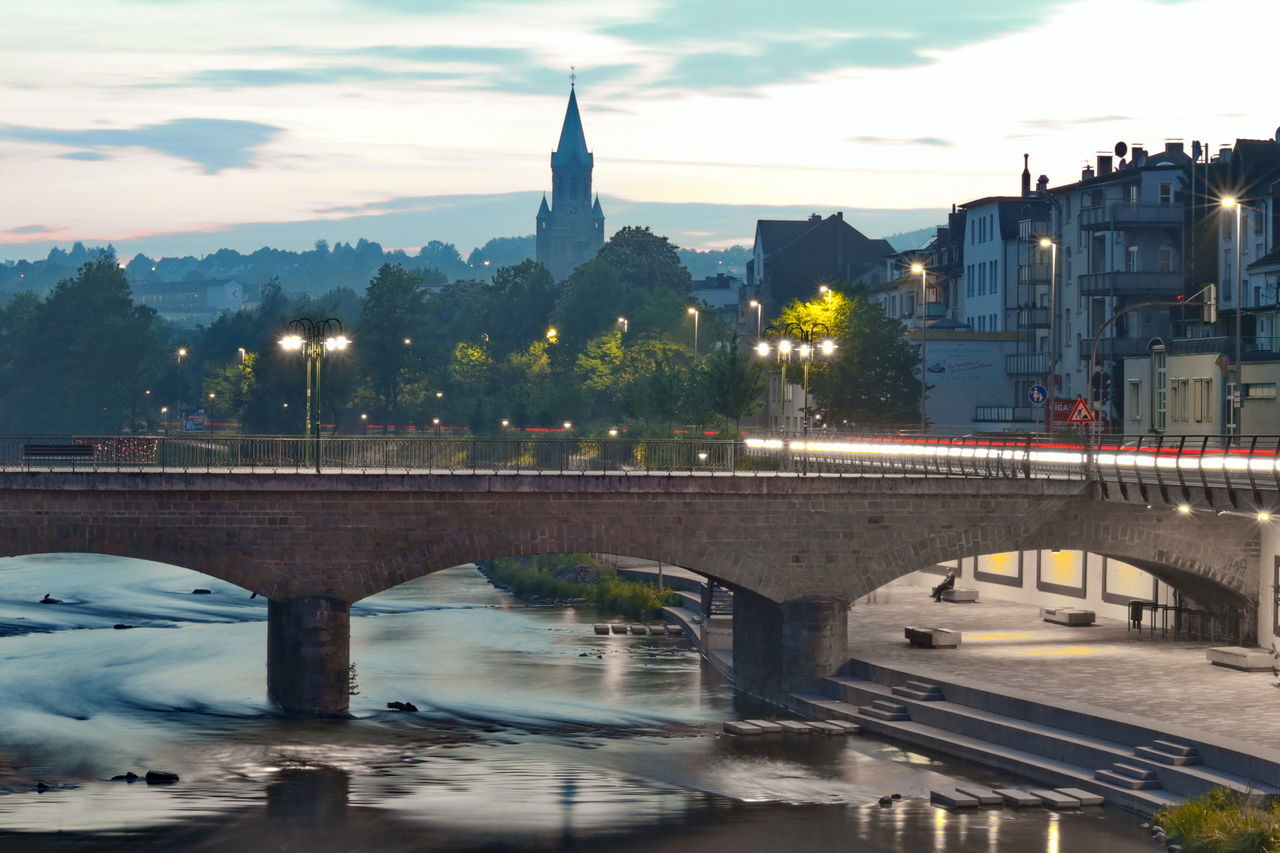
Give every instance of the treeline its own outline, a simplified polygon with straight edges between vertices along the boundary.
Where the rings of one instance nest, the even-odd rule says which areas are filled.
[[[557,284],[542,265],[528,260],[498,269],[490,280],[462,279],[433,290],[422,273],[397,264],[382,264],[361,294],[343,287],[316,298],[290,298],[275,280],[264,285],[259,303],[190,333],[174,333],[148,308],[134,303],[125,273],[109,252],[87,262],[44,297],[22,293],[0,310],[0,433],[152,432],[185,412],[203,410],[210,421],[257,434],[298,434],[303,428],[305,382],[301,357],[278,346],[290,320],[339,318],[354,345],[324,358],[320,419],[327,429],[348,433],[407,426],[493,435],[514,428],[559,428],[568,420],[577,435],[598,435],[616,427],[635,437],[669,437],[679,428],[732,430],[760,408],[771,361],[759,358],[735,333],[736,323],[693,301],[691,278],[670,242],[646,229],[622,228],[591,261]],[[825,417],[885,422],[918,416],[919,383],[911,375],[917,352],[861,289],[835,285],[825,297],[787,307],[778,322],[822,322],[839,343],[834,359],[814,362],[814,402]]]
[[[335,289],[361,287],[385,264],[397,265],[420,277],[428,288],[463,279],[490,280],[497,270],[535,257],[535,238],[531,236],[493,238],[464,258],[454,244],[433,240],[415,251],[387,250],[377,243],[363,238],[354,243],[318,241],[311,251],[289,251],[265,247],[249,254],[226,248],[200,258],[189,256],[154,258],[139,253],[124,263],[125,276],[132,286],[166,282],[234,279],[247,287],[247,302],[263,283],[273,280],[288,294],[319,296]],[[87,248],[77,241],[69,251],[54,247],[45,259],[0,265],[0,305],[11,295],[23,292],[47,295],[57,283],[73,275],[84,264],[97,258],[102,250]],[[699,251],[679,248],[678,255],[695,280],[721,273],[744,276],[749,253],[745,248],[735,247],[725,250]],[[105,250],[114,255],[110,245]]]

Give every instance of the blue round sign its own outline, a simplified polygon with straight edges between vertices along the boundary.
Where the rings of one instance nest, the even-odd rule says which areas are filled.
[[[1037,405],[1047,402],[1047,389],[1043,386],[1038,384],[1031,386],[1028,390],[1028,397],[1031,403]]]

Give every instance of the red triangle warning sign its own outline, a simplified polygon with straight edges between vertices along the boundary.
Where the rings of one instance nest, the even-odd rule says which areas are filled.
[[[1074,407],[1067,419],[1067,423],[1091,423],[1095,421],[1095,417],[1083,397],[1078,397]]]

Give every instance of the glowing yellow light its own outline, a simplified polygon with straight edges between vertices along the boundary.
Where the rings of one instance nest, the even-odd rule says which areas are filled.
[[[830,295],[830,288],[825,285],[820,285],[818,289],[820,294],[826,295]]]
[[[1261,522],[1271,521],[1271,513],[1264,511],[1259,511],[1256,515],[1257,520]]]
[[[1185,503],[1177,505],[1177,511],[1181,514],[1186,515],[1191,513],[1191,506]]]
[[[297,350],[301,349],[303,341],[299,335],[288,335],[280,339],[279,343],[282,348],[286,350]],[[184,356],[185,352],[180,350],[179,354]]]
[[[834,352],[836,348],[836,344],[832,339],[827,339],[822,341],[820,345],[821,353],[825,356],[831,356]]]
[[[778,343],[778,350],[781,355],[789,355],[792,348],[791,341],[784,339]]]
[[[1054,244],[1050,239],[1046,238],[1042,238],[1039,242],[1040,247],[1045,248],[1051,248]]]
[[[550,342],[555,343],[558,338],[558,330],[554,327],[549,327],[546,333],[546,337]]]
[[[803,359],[808,359],[812,353],[812,347],[807,343],[802,343],[799,348],[798,351],[799,356]]]
[[[754,308],[759,307],[760,303],[756,300],[753,299],[749,301],[749,307]]]
[[[755,349],[757,354],[762,357],[766,356],[770,353],[770,348],[768,344],[764,342],[761,342],[756,345]]]
[[[1237,198],[1230,196],[1226,196],[1221,199],[1220,202],[1221,207],[1225,209],[1231,209],[1237,207],[1239,203]]]
[[[913,274],[919,274],[923,273],[925,269],[923,265],[918,263],[916,263],[911,265],[910,270]]]
[[[692,315],[698,315],[698,310],[693,307],[687,307],[687,314]]]

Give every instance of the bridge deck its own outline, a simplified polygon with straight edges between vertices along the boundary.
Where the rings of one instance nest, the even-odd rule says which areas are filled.
[[[975,682],[984,682],[1161,721],[1174,730],[1198,730],[1280,752],[1280,728],[1275,725],[1280,694],[1272,673],[1246,673],[1210,665],[1204,656],[1208,644],[1128,632],[1123,621],[1101,618],[1093,628],[1071,628],[1042,622],[1036,605],[986,600],[976,606],[935,603],[908,578],[894,583],[857,602],[849,617],[850,652],[860,660]],[[955,650],[927,651],[907,647],[902,638],[903,625],[938,625],[962,630],[964,642]]]

